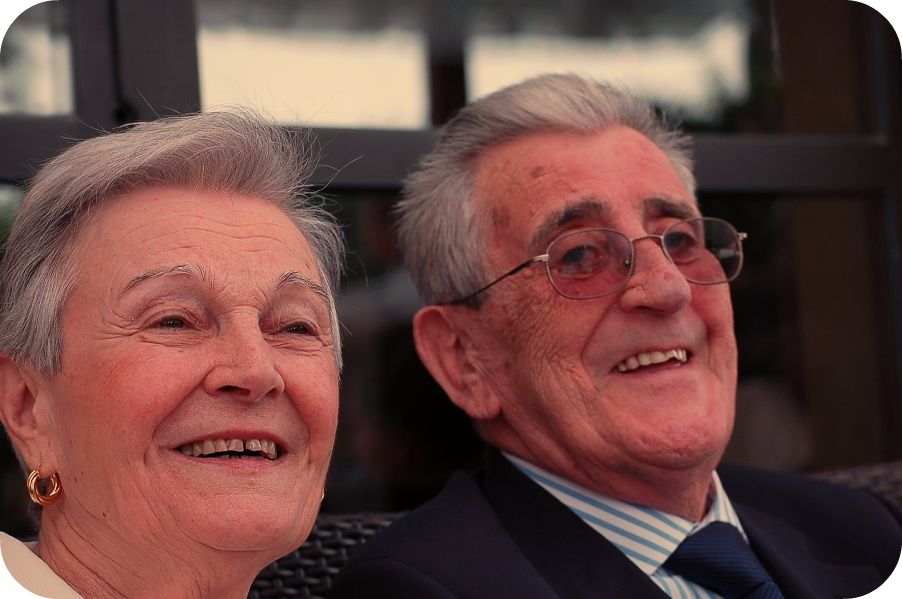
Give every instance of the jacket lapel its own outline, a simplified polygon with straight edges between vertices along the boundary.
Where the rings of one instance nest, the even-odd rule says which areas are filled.
[[[492,452],[480,484],[486,498],[504,527],[532,564],[559,596],[569,598],[627,597],[665,599],[667,595],[656,585],[621,552],[601,535],[587,525],[568,508],[520,472],[497,452]]]

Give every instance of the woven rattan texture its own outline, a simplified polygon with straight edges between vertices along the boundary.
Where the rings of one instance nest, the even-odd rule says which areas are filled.
[[[252,584],[248,597],[254,599],[293,597],[308,598],[324,598],[331,588],[332,581],[339,569],[345,564],[352,553],[377,532],[389,524],[402,514],[374,514],[360,513],[343,515],[321,515],[306,542],[296,550],[271,564],[260,573]]]
[[[902,461],[853,468],[814,475],[816,477],[847,486],[869,490],[878,495],[893,505],[902,513]]]

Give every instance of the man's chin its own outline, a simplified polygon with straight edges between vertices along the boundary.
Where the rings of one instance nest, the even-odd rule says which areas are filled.
[[[644,462],[668,471],[683,472],[694,470],[713,470],[719,462],[729,441],[730,427],[720,424],[716,424],[704,429],[691,428],[658,435],[649,440],[644,450]]]

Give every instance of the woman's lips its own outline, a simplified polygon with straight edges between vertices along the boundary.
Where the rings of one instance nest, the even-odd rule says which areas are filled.
[[[263,458],[270,460],[276,460],[280,453],[280,448],[275,441],[257,437],[245,439],[239,438],[209,438],[196,441],[179,446],[175,449],[187,456],[206,458],[242,458],[246,459]]]

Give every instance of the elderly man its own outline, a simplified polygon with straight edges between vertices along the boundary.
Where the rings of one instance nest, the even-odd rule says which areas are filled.
[[[895,514],[873,496],[791,476],[717,467],[733,426],[737,355],[728,282],[740,274],[743,236],[727,222],[700,215],[685,136],[667,129],[646,104],[604,85],[574,76],[550,75],[511,87],[468,105],[447,125],[438,143],[409,180],[399,209],[401,241],[410,271],[427,305],[415,315],[415,341],[420,357],[453,402],[469,415],[485,440],[497,450],[480,473],[455,476],[439,496],[394,525],[357,553],[338,581],[335,597],[851,597],[875,589],[891,574],[902,546],[902,530]]]

